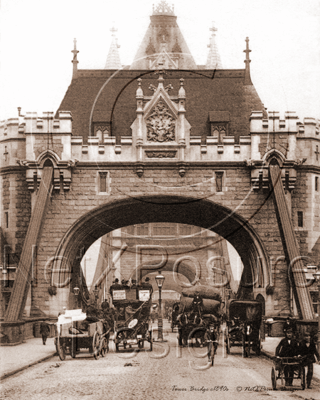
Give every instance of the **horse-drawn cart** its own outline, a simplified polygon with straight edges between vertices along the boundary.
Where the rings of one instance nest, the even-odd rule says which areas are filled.
[[[108,344],[109,330],[106,331],[102,321],[92,318],[87,317],[86,313],[83,313],[81,309],[75,310],[66,310],[64,314],[58,316],[57,329],[58,334],[55,340],[56,349],[60,359],[65,361],[66,354],[70,354],[74,359],[81,349],[88,349],[89,352],[96,360],[100,355],[105,356],[108,349]]]
[[[258,355],[260,355],[261,347],[260,329],[262,318],[262,305],[259,301],[237,300],[232,300],[229,305],[228,310],[227,328],[225,341],[227,354],[229,354],[232,346],[242,346],[242,355],[246,357],[250,356],[250,348]]]
[[[113,304],[117,310],[116,315],[116,323],[114,339],[116,351],[129,349],[137,347],[140,349],[144,348],[144,343],[149,342],[150,346],[150,350],[152,350],[152,332],[149,326],[152,287],[137,285],[130,287],[123,285],[119,285],[115,289],[111,289]]]

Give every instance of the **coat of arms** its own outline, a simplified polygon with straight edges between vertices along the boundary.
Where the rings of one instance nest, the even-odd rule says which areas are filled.
[[[147,140],[149,141],[162,142],[175,141],[175,121],[165,104],[161,99],[157,104],[152,112],[146,121],[147,129]]]

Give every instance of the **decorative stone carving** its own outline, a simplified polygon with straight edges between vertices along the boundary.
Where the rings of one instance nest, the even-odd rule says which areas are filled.
[[[158,87],[156,87],[152,84],[149,85],[149,90],[154,91],[152,92],[156,92],[157,88]]]
[[[146,154],[148,158],[175,158],[176,156],[177,151],[175,150],[169,151],[168,149],[167,151],[163,150],[164,151],[146,151]]]
[[[219,142],[222,142],[223,138],[226,134],[226,126],[224,124],[214,125],[212,123],[211,131],[212,136],[214,136],[218,137]]]
[[[110,135],[110,131],[109,128],[110,128],[108,123],[95,123],[94,126],[94,136],[98,136],[101,142],[103,142],[103,139],[104,135]]]
[[[169,142],[175,140],[175,121],[165,104],[163,100],[159,100],[157,104],[154,108],[152,112],[146,121],[147,129],[147,140],[157,142]]]
[[[156,7],[153,4],[153,15],[174,15],[174,9],[173,4],[171,8],[166,1],[162,0],[163,1],[160,1]]]

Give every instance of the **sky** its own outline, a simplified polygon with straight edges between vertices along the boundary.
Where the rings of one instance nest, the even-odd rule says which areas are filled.
[[[114,25],[118,29],[117,33],[121,62],[125,65],[130,65],[149,24],[153,1],[147,0],[1,0],[0,29],[0,120],[17,117],[17,107],[22,107],[22,113],[33,112],[56,111],[71,81],[73,39],[77,38],[79,69],[104,69],[111,40],[110,28]],[[178,23],[196,63],[205,64],[208,52],[207,46],[211,34],[209,30],[213,21],[218,29],[216,39],[224,69],[244,69],[244,53],[246,36],[250,38],[251,77],[260,98],[269,111],[279,111],[282,116],[285,111],[296,111],[301,120],[305,117],[320,118],[320,0],[171,0],[168,4],[173,4]]]

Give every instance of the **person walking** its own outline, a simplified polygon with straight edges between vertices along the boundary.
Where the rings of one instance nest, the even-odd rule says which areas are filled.
[[[46,345],[46,342],[47,338],[50,334],[50,327],[46,321],[42,321],[40,324],[40,333],[42,337],[43,345]]]
[[[299,353],[302,357],[306,357],[304,364],[304,368],[305,366],[307,370],[307,388],[311,388],[311,383],[313,375],[313,363],[316,362],[316,358],[317,360],[319,365],[320,363],[320,358],[315,344],[311,337],[310,333],[306,332],[308,333],[305,333],[304,338],[300,344],[299,349]]]

